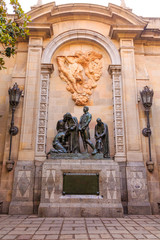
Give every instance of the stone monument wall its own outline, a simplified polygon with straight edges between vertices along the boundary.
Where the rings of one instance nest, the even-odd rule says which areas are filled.
[[[94,127],[98,116],[109,126],[110,153],[116,163],[120,165],[121,193],[121,199],[125,213],[140,214],[159,213],[160,185],[160,88],[159,80],[160,76],[159,64],[160,60],[160,36],[159,32],[160,24],[160,19],[145,18],[137,16],[128,9],[111,4],[107,7],[88,4],[69,4],[58,6],[53,3],[49,3],[42,6],[35,6],[29,13],[33,22],[29,23],[30,35],[24,42],[18,42],[15,57],[5,60],[7,69],[0,71],[0,196],[1,212],[6,213],[23,213],[37,213],[42,193],[41,187],[43,166],[46,160],[46,153],[51,147],[53,138],[56,133],[56,125],[58,120],[62,119],[64,114],[68,112],[79,119],[83,112],[83,105],[89,106],[89,111],[92,115],[90,126],[91,139],[95,144],[94,135]],[[11,111],[8,100],[8,88],[13,86],[16,81],[23,93],[20,103],[15,112],[15,125],[19,128],[19,132],[13,139],[11,158],[15,163],[12,171],[8,172],[6,166],[9,154],[10,136],[9,131],[11,119]],[[154,91],[153,102],[150,112],[150,123],[152,132],[151,141],[152,160],[154,164],[154,172],[149,172],[146,163],[149,159],[148,139],[142,135],[142,130],[147,124],[146,117],[140,96],[140,92],[146,84]],[[27,209],[23,208],[27,202]],[[86,85],[85,79],[89,80]]]
[[[111,155],[113,156],[115,151],[114,146],[114,135],[113,131],[114,127],[113,122],[113,105],[112,84],[112,80],[108,72],[108,67],[110,64],[110,59],[107,53],[101,48],[95,44],[91,44],[88,42],[79,41],[77,42],[72,42],[61,47],[55,52],[52,58],[52,62],[54,65],[54,72],[50,80],[49,95],[48,119],[47,136],[47,151],[49,150],[52,144],[53,136],[57,135],[56,134],[56,125],[59,119],[63,119],[63,115],[67,112],[69,112],[80,120],[80,117],[83,113],[83,105],[79,106],[76,105],[72,98],[72,94],[67,90],[67,83],[59,77],[60,73],[58,69],[57,58],[59,56],[74,56],[76,52],[80,52],[87,53],[93,51],[97,53],[102,55],[101,61],[102,63],[102,73],[99,79],[95,84],[97,85],[91,90],[91,94],[88,101],[86,105],[89,106],[89,111],[92,115],[92,120],[90,124],[90,128],[91,140],[95,143],[94,136],[94,128],[96,124],[96,119],[99,117],[106,123],[108,124],[110,130],[109,134]],[[84,80],[88,79],[84,72]]]

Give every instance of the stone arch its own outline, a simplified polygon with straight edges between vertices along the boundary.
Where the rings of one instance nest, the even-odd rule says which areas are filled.
[[[57,49],[58,48],[65,43],[75,40],[88,40],[96,43],[103,47],[108,53],[111,59],[112,64],[115,65],[119,65],[121,64],[120,57],[119,53],[116,47],[110,39],[97,32],[96,32],[89,30],[84,30],[80,29],[82,30],[72,30],[62,33],[56,37],[48,44],[43,53],[42,58],[42,64],[51,63],[51,59],[54,53]]]
[[[37,133],[36,152],[36,156],[45,156],[46,136],[47,127],[48,109],[48,105],[50,73],[53,71],[53,67],[51,63],[51,60],[54,53],[60,46],[68,42],[75,40],[83,40],[90,41],[94,42],[103,47],[105,51],[109,54],[111,60],[111,64],[108,69],[110,74],[111,74],[113,86],[113,105],[114,113],[115,145],[116,149],[115,150],[115,159],[124,161],[125,157],[125,144],[124,127],[123,108],[123,104],[121,70],[121,62],[119,53],[116,47],[110,39],[96,32],[89,30],[84,30],[72,30],[62,33],[53,39],[47,46],[44,51],[42,56],[41,67],[41,73],[40,96],[40,101],[38,117]]]

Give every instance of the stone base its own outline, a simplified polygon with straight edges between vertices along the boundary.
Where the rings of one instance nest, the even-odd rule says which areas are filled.
[[[33,214],[33,202],[18,202],[20,201],[14,202],[12,201],[9,208],[9,214],[12,215],[22,214],[23,215],[28,215]]]
[[[151,208],[150,203],[145,203],[147,204],[143,203],[136,203],[138,204],[132,203],[128,203],[128,213],[131,215],[150,215],[151,213]]]
[[[50,159],[56,159],[54,160],[61,159],[67,159],[82,160],[114,160],[110,157],[106,158],[105,159],[102,153],[98,153],[94,155],[93,155],[89,153],[82,153],[84,154],[78,153],[51,153],[50,155]]]
[[[132,214],[135,215],[139,214],[147,215],[152,214],[151,210],[151,206],[149,200],[149,196],[148,192],[147,183],[146,172],[145,167],[143,162],[128,162],[127,164],[126,171],[127,179],[128,199],[128,214]]]
[[[33,162],[31,161],[18,161],[16,166],[15,168],[14,179],[12,195],[12,200],[9,207],[9,214],[25,214],[30,215],[28,214],[33,214],[33,195],[34,183],[34,179],[35,167]]]
[[[46,161],[43,165],[42,172],[42,181],[41,200],[38,212],[39,216],[46,217],[123,217],[123,210],[121,202],[120,183],[120,179],[119,168],[118,164],[111,160],[93,160],[84,159],[86,160],[70,159],[51,159]],[[67,195],[63,196],[63,173],[94,173],[99,174],[99,189],[100,193],[98,196],[94,195]]]
[[[120,204],[109,204],[111,205],[105,204],[99,204],[101,203],[96,204],[92,203],[94,204],[86,203],[87,204],[73,203],[75,204],[69,203],[65,204],[63,203],[57,204],[59,203],[51,204],[41,203],[40,207],[39,208],[39,216],[44,217],[122,217],[123,215],[122,205]],[[86,201],[87,199],[89,203],[89,201],[86,196]],[[80,197],[78,198],[82,200]]]

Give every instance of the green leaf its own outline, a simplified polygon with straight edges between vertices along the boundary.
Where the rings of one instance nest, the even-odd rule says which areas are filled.
[[[6,4],[4,0],[0,0],[0,42],[2,45],[4,49],[4,51],[0,51],[0,55],[3,56],[10,57],[14,55],[15,53],[15,47],[19,37],[21,37],[25,39],[29,34],[29,30],[27,29],[27,25],[30,21],[30,17],[25,14],[18,1],[19,0],[10,0],[10,4],[12,5],[15,15],[15,16],[14,20],[7,17],[7,11]],[[5,62],[2,56],[0,59],[0,70],[4,69]],[[17,20],[18,18],[18,22],[17,24]]]

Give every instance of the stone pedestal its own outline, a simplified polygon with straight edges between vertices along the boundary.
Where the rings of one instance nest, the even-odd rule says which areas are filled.
[[[127,164],[126,171],[127,176],[128,196],[128,213],[131,214],[137,215],[138,214],[148,215],[151,214],[151,208],[149,200],[147,184],[146,173],[144,165],[142,162],[130,162]]]
[[[120,180],[119,167],[117,163],[112,160],[102,159],[103,160],[87,159],[50,159],[45,161],[43,165],[42,172],[42,179],[41,200],[38,212],[39,216],[46,217],[123,217],[123,210],[121,202],[120,184]],[[63,189],[63,173],[94,173],[99,174],[99,195],[62,195]]]
[[[18,161],[15,170],[14,179],[12,196],[12,200],[10,204],[9,210],[9,214],[13,215],[16,214],[33,214],[33,193],[34,179],[34,175],[35,167],[33,162],[31,161]]]

